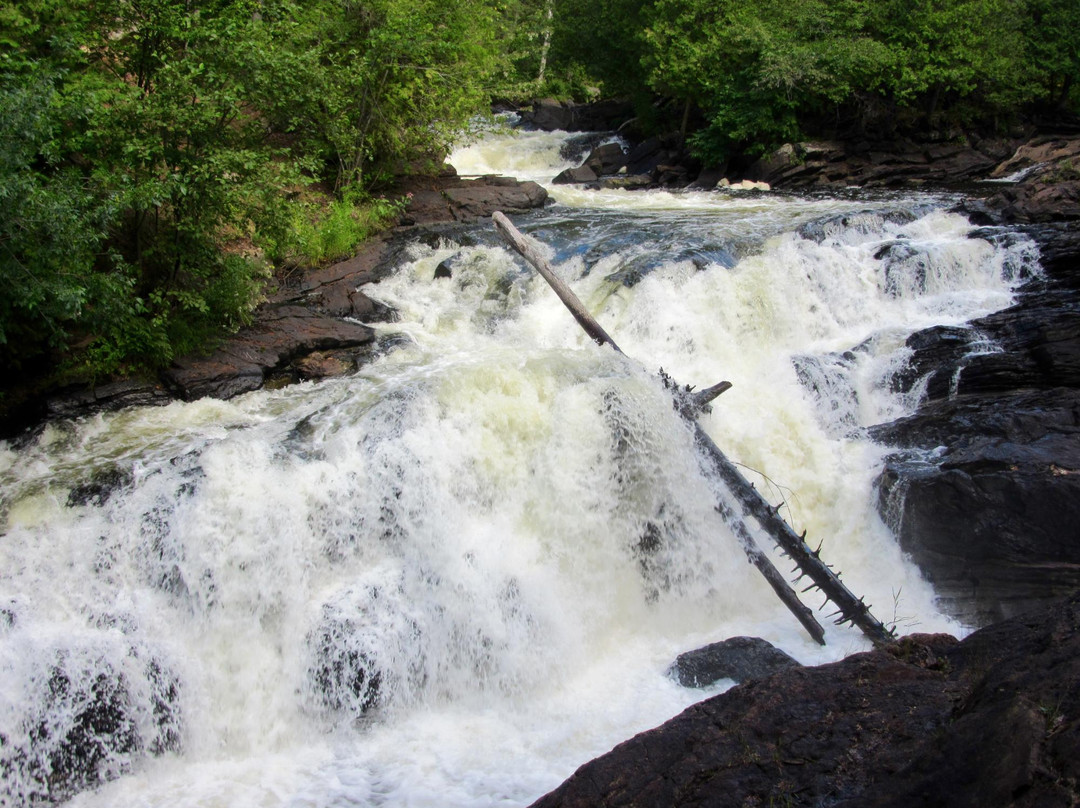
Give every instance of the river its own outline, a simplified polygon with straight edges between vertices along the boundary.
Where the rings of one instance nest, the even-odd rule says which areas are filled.
[[[845,579],[897,631],[966,631],[935,608],[934,596],[876,514],[874,482],[886,450],[863,438],[863,427],[911,412],[919,395],[890,392],[910,332],[933,324],[955,324],[1009,305],[1020,274],[1034,270],[1033,246],[978,238],[947,196],[843,193],[816,197],[754,192],[595,191],[548,185],[555,204],[514,220],[546,245],[560,272],[627,355],[591,343],[540,279],[504,247],[488,223],[410,248],[411,260],[367,292],[400,312],[399,321],[376,326],[391,348],[352,377],[51,423],[30,442],[0,444],[0,805],[66,798],[71,806],[222,806],[521,806],[556,786],[584,762],[725,687],[682,689],[665,672],[677,654],[729,636],[760,635],[806,664],[831,661],[869,646],[856,629],[828,626],[826,647],[812,643],[747,560],[715,508],[714,483],[702,474],[687,431],[657,377],[659,367],[687,385],[733,382],[701,424]],[[559,153],[571,136],[505,130],[451,156],[460,174],[496,172],[548,183],[570,161]],[[445,260],[454,277],[434,281],[434,268]],[[85,789],[85,771],[103,784]]]

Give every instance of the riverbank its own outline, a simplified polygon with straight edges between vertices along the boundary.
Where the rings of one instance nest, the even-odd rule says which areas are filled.
[[[395,314],[371,301],[360,288],[384,277],[401,263],[403,244],[419,226],[469,222],[489,217],[496,210],[518,213],[544,205],[548,195],[539,184],[498,177],[463,179],[449,169],[439,176],[401,178],[394,193],[409,200],[396,227],[366,242],[352,258],[281,278],[255,312],[253,322],[227,338],[208,354],[182,356],[155,379],[126,378],[94,385],[80,384],[61,389],[27,390],[15,387],[8,392],[9,402],[0,424],[0,437],[12,437],[51,418],[73,417],[135,405],[163,405],[176,399],[192,400],[206,396],[225,399],[268,385],[339,376],[353,371],[380,350],[373,329],[361,323],[385,322]]]

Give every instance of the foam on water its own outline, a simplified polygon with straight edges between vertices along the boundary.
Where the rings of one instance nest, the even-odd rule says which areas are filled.
[[[563,250],[558,269],[634,361],[589,342],[541,280],[500,246],[414,245],[411,262],[369,292],[400,312],[400,321],[378,326],[400,346],[351,378],[52,424],[24,447],[0,446],[0,766],[6,803],[69,798],[74,806],[504,806],[528,804],[588,759],[715,691],[681,689],[664,672],[677,653],[732,635],[761,635],[806,663],[835,659],[868,645],[858,632],[828,626],[828,647],[814,646],[755,572],[713,506],[723,493],[701,473],[688,433],[654,372],[661,366],[684,384],[735,383],[701,423],[748,474],[823,551],[882,619],[905,631],[964,630],[936,612],[930,588],[906,561],[876,514],[872,485],[885,450],[862,439],[862,427],[911,411],[915,400],[889,391],[909,332],[932,323],[957,323],[1008,304],[1018,276],[1033,269],[1030,245],[974,239],[967,221],[919,200],[806,200],[776,195],[750,201],[700,193],[596,196],[585,212],[566,202],[521,224],[569,242],[592,230],[589,251]],[[563,135],[535,134],[475,147],[472,166],[518,156],[517,173],[550,172]],[[685,233],[705,245],[692,257],[669,256]],[[454,277],[432,279],[444,260]]]

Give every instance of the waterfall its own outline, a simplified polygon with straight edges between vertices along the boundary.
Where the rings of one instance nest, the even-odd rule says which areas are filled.
[[[591,344],[539,278],[502,246],[486,223],[433,245],[417,241],[394,275],[365,291],[399,311],[399,321],[376,326],[396,347],[350,378],[51,423],[30,439],[0,445],[0,805],[65,801],[74,806],[512,806],[528,804],[597,754],[724,688],[685,690],[664,674],[677,653],[737,634],[762,636],[805,663],[827,662],[868,646],[858,632],[829,626],[825,649],[808,640],[747,561],[713,506],[716,495],[655,372],[661,367],[685,384],[734,383],[701,424],[796,526],[813,540],[881,619],[904,631],[965,631],[936,610],[932,590],[902,555],[876,513],[873,484],[885,450],[863,438],[863,427],[911,412],[918,394],[892,392],[889,380],[904,365],[906,335],[931,324],[956,324],[1008,305],[1019,279],[1038,269],[1031,244],[974,230],[945,197],[855,194],[821,198],[755,193],[594,191],[550,185],[555,205],[517,221],[546,244],[559,270],[628,356]],[[573,135],[503,131],[452,156],[460,174],[499,172],[547,180],[573,160]],[[441,262],[453,277],[433,279]]]

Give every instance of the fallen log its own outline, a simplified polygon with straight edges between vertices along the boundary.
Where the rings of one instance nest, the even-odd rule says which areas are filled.
[[[848,590],[833,570],[820,559],[820,551],[811,551],[802,536],[798,536],[717,446],[696,421],[696,417],[713,399],[731,386],[729,382],[723,382],[694,394],[690,388],[681,388],[660,370],[666,387],[673,390],[676,409],[693,428],[696,446],[712,471],[731,491],[744,513],[739,515],[723,500],[715,506],[732,527],[750,561],[762,574],[781,600],[815,640],[824,646],[824,632],[811,610],[802,603],[795,592],[763,552],[746,525],[745,517],[751,516],[758,524],[792,560],[800,572],[799,578],[806,577],[836,606],[841,617],[837,624],[849,622],[856,626],[877,646],[893,640],[893,633],[874,617],[865,603]],[[503,213],[496,212],[492,215],[495,227],[514,249],[531,264],[552,288],[586,333],[596,342],[623,353],[616,343],[596,321],[569,287],[556,274],[534,240],[520,233]]]

